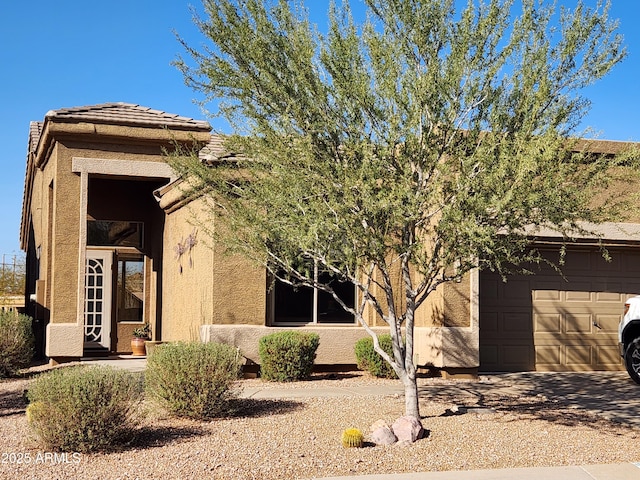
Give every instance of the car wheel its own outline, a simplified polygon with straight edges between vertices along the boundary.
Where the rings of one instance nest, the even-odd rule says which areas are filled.
[[[632,380],[638,384],[640,384],[640,336],[629,343],[626,349],[624,358],[625,362],[625,366],[628,373]]]

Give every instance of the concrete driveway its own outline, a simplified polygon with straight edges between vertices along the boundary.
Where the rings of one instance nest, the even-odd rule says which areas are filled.
[[[567,414],[572,412],[576,415],[586,412],[593,413],[610,420],[640,426],[640,385],[635,384],[625,372],[526,372],[504,374],[482,375],[478,381],[434,382],[430,384],[427,379],[420,387],[420,397],[447,402],[453,402],[461,407],[476,409],[484,409],[506,410],[510,409],[527,410],[540,415],[561,409],[566,420]]]

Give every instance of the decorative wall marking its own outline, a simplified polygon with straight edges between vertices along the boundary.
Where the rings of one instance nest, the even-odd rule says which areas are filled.
[[[182,261],[182,256],[186,253],[188,253],[189,263],[189,268],[193,267],[193,261],[191,255],[191,251],[197,243],[197,231],[194,227],[194,229],[187,237],[183,239],[175,246],[175,250],[176,258],[179,263],[179,270],[181,274],[183,270]]]

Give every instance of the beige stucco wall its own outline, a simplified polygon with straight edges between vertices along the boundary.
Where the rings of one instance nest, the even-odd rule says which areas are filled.
[[[414,334],[414,362],[419,366],[430,366],[446,369],[472,369],[477,367],[479,363],[478,323],[474,316],[473,301],[474,279],[478,272],[472,272],[464,277],[460,283],[449,283],[441,285],[432,293],[418,310],[416,314],[416,326]]]
[[[78,289],[77,285],[80,212],[80,177],[72,172],[71,164],[74,152],[58,142],[56,149],[56,173],[54,179],[54,197],[52,237],[52,264],[51,301],[50,309],[52,323],[77,323],[82,324],[82,318],[77,311]]]
[[[356,365],[356,360],[354,350],[354,346],[357,340],[368,335],[363,328],[356,326],[304,326],[306,327],[295,327],[295,331],[314,332],[320,336],[320,341],[315,362],[316,365]],[[259,339],[266,335],[280,331],[291,330],[293,328],[244,325],[203,325],[200,330],[200,337],[203,342],[220,342],[238,347],[249,364],[253,363],[260,364],[258,351]],[[386,328],[378,327],[373,329],[379,334],[388,332]]]
[[[266,313],[266,272],[242,257],[226,255],[220,247],[211,248],[212,242],[200,222],[206,222],[206,228],[214,228],[213,221],[200,201],[195,201],[174,211],[168,212],[165,220],[163,274],[162,321],[162,341],[199,340],[201,326],[207,324],[223,325],[228,324],[265,325]],[[197,243],[178,258],[175,251],[178,244],[185,244],[189,235],[194,235]]]
[[[220,248],[211,248],[211,240],[199,223],[208,218],[207,228],[219,228],[208,215],[199,200],[167,212],[164,238],[165,242],[163,296],[163,324],[162,341],[191,340],[220,341],[240,347],[250,362],[258,363],[257,350],[258,341],[261,336],[291,327],[267,327],[267,283],[265,271],[254,266],[244,259],[225,255]],[[461,283],[439,288],[416,312],[415,348],[414,359],[419,366],[432,366],[440,368],[475,368],[478,363],[477,329],[472,329],[470,315],[470,280],[466,277]],[[316,364],[355,364],[353,350],[356,340],[368,334],[361,326],[339,326],[320,325],[293,328],[315,331],[322,336]],[[195,247],[178,259],[173,252],[176,246],[194,232],[198,241]],[[388,333],[388,326],[369,308],[366,317],[370,325],[376,327],[377,333]],[[391,274],[392,281],[398,288],[402,280],[399,270]],[[396,298],[397,303],[403,306],[403,298]]]
[[[83,353],[83,341],[84,331],[83,326],[75,323],[59,323],[52,323],[47,326],[47,345],[46,356],[55,358],[81,357]]]

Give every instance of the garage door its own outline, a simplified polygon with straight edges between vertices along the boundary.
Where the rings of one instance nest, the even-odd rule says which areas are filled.
[[[511,276],[504,283],[500,276],[490,272],[482,272],[480,276],[480,371],[564,371],[619,370],[622,366],[617,349],[617,329],[625,300],[628,296],[640,293],[640,252],[634,249],[609,249],[611,262],[604,260],[598,249],[576,249],[568,250],[563,268],[564,279],[549,266],[536,267],[536,274]],[[558,250],[544,251],[545,256],[554,262],[558,261]]]

